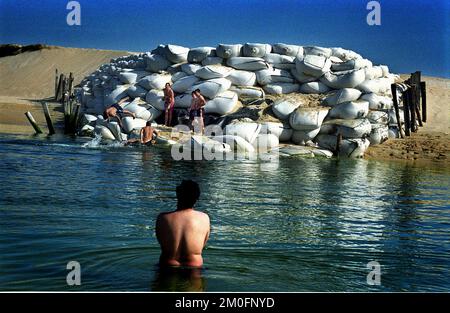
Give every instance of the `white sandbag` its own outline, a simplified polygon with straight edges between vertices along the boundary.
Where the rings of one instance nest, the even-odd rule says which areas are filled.
[[[156,54],[153,54],[149,55],[143,56],[146,64],[146,70],[152,72],[157,73],[165,70],[171,65],[169,61],[167,59],[160,55]]]
[[[388,134],[388,138],[391,139],[400,138],[400,134],[397,127],[389,127]]]
[[[381,67],[382,66],[372,66],[374,67],[370,67],[364,68],[365,74],[365,80],[368,80],[375,79],[383,77],[383,71]]]
[[[286,120],[288,119],[290,114],[298,108],[302,103],[300,102],[294,102],[284,99],[279,99],[274,102],[271,107],[273,112],[278,119],[282,120]]]
[[[230,147],[232,151],[236,151],[246,153],[252,153],[256,150],[255,149],[252,144],[248,142],[243,138],[239,136],[228,135],[225,135],[221,136],[216,136],[211,139],[213,139],[219,142],[228,144]]]
[[[208,98],[213,99],[219,94],[227,90],[231,87],[231,82],[225,78],[217,78],[215,79],[214,79],[203,81],[193,86],[189,91],[192,91],[196,89],[200,89],[202,95]]]
[[[332,126],[336,129],[336,133],[341,134],[345,138],[361,138],[369,135],[371,131],[371,122],[367,119],[355,119],[351,120],[339,119],[327,120],[323,125]]]
[[[210,65],[214,65],[219,64],[219,65],[224,64],[224,59],[220,57],[207,57],[200,63],[204,66]]]
[[[266,69],[270,67],[268,63],[263,59],[262,58],[250,57],[232,57],[227,60],[227,65],[239,70],[257,71],[259,70]]]
[[[290,114],[289,121],[290,126],[295,130],[312,130],[320,128],[324,119],[327,115],[329,110],[328,108],[321,108],[319,107],[315,108],[299,107],[294,111]]]
[[[284,156],[297,156],[314,157],[313,149],[315,148],[304,146],[291,145],[287,145],[289,146],[282,147],[279,149],[279,153]]]
[[[391,92],[391,84],[396,81],[394,77],[387,77],[385,78],[381,78],[369,80],[366,80],[357,86],[356,88],[366,93],[386,94],[390,94]]]
[[[276,136],[279,140],[281,142],[289,141],[291,137],[293,132],[292,128],[289,127],[289,125],[277,122],[263,122],[265,123],[261,123],[261,127],[260,134],[272,134]]]
[[[389,123],[388,121],[389,126],[393,126],[396,127],[398,126],[396,114],[395,109],[390,109],[389,111],[388,109]],[[404,124],[404,111],[401,109],[399,109],[400,123],[403,124]]]
[[[374,93],[366,93],[368,94],[363,94],[361,97],[362,100],[365,100],[369,102],[369,108],[372,110],[388,110],[392,108],[393,107],[393,103],[392,98],[378,95]]]
[[[82,123],[83,125],[88,124],[95,124],[95,123],[97,119],[98,118],[94,115],[88,114],[83,114]]]
[[[187,61],[190,63],[200,63],[207,57],[216,55],[215,54],[215,49],[211,47],[196,47],[198,48],[193,48],[189,50],[187,57]]]
[[[387,125],[389,121],[389,115],[387,112],[383,111],[379,111],[372,110],[367,113],[367,119],[373,124],[380,124]]]
[[[142,119],[137,118],[133,119],[133,117],[127,116],[122,119],[122,123],[124,131],[128,134],[132,132],[135,129],[140,129],[146,126],[147,121]]]
[[[317,77],[311,76],[298,71],[297,70],[296,68],[292,69],[291,72],[292,75],[298,82],[303,83],[313,82],[317,80]]]
[[[340,63],[338,63],[332,64],[331,69],[333,71],[340,72],[338,71],[343,71],[356,70],[364,68],[371,68],[372,66],[372,62],[366,59],[353,59],[355,60],[350,60]]]
[[[388,66],[384,65],[380,65],[380,67],[382,70],[383,76],[381,77],[388,77],[389,73],[389,69]]]
[[[129,96],[134,99],[135,98],[143,97],[147,94],[147,90],[144,88],[138,85],[131,85],[126,91]]]
[[[360,59],[363,57],[351,50],[344,49],[339,47],[335,47],[337,48],[331,48],[332,52],[332,56],[338,57],[340,59],[344,62],[349,60]]]
[[[123,85],[119,85],[119,86],[106,96],[104,100],[104,105],[105,107],[113,105],[115,103],[116,103],[127,96],[127,92],[128,86]]]
[[[147,121],[151,119],[152,115],[150,111],[145,107],[140,104],[144,104],[144,102],[139,101],[135,101],[141,99],[135,99],[135,100],[131,102],[124,106],[124,109],[129,111],[135,114],[137,118],[142,119]]]
[[[153,89],[153,90],[148,91],[145,98],[146,102],[155,108],[161,111],[164,111],[165,109],[164,95],[164,91],[160,90]]]
[[[208,101],[204,107],[206,113],[212,113],[221,115],[225,115],[230,113],[236,110],[238,106],[238,95],[235,93],[230,91],[226,91],[219,94],[213,99]]]
[[[195,64],[185,63],[181,65],[181,67],[182,71],[188,75],[195,75],[195,74],[202,66]]]
[[[187,56],[189,52],[189,48],[184,47],[176,45],[172,45],[170,44],[165,46],[165,50],[164,53],[166,58],[173,63],[182,63],[187,61]]]
[[[185,94],[177,95],[175,98],[175,102],[174,107],[177,108],[190,108],[192,103],[192,97],[191,93],[183,93]]]
[[[109,140],[115,140],[115,138],[113,134],[107,127],[100,125],[96,125],[94,130],[95,134],[100,135],[101,135],[102,139]]]
[[[216,55],[219,57],[226,59],[233,57],[237,57],[241,55],[242,44],[219,44],[216,49]]]
[[[362,118],[366,117],[369,111],[369,102],[362,100],[358,100],[354,101],[350,101],[337,104],[329,111],[328,117],[338,119],[353,119]]]
[[[320,128],[321,127],[311,130],[294,130],[292,134],[291,141],[296,144],[301,145],[306,145],[307,142],[314,140],[315,137],[319,134]]]
[[[290,74],[290,72],[283,70],[271,68],[262,70],[256,72],[256,77],[259,84],[263,86],[274,83],[294,83],[294,79],[293,78]]]
[[[192,86],[196,84],[200,80],[197,76],[191,75],[182,78],[176,81],[172,86],[172,90],[177,93],[182,93],[186,92],[192,88]]]
[[[253,143],[253,145],[256,151],[261,152],[259,153],[269,151],[279,146],[279,141],[278,137],[273,134],[261,134],[260,132]]]
[[[299,84],[285,83],[273,83],[265,86],[263,88],[266,93],[273,94],[290,94],[288,93],[298,92],[299,90],[300,85]]]
[[[155,89],[160,89],[162,90],[165,86],[166,83],[171,83],[171,75],[167,74],[156,74],[156,73],[145,77],[139,80],[138,84],[148,90]]]
[[[264,56],[264,60],[271,64],[274,68],[290,70],[295,68],[295,57],[273,53],[269,53]]]
[[[348,88],[353,88],[361,84],[365,79],[365,72],[363,68],[359,70],[342,72],[337,72],[333,73],[331,72],[325,73],[319,80],[326,85],[331,88],[337,89]]]
[[[261,128],[261,125],[257,123],[245,122],[233,122],[229,124],[224,128],[224,132],[227,136],[228,135],[238,136],[244,139],[251,144],[253,144],[253,143],[260,132]]]
[[[265,97],[265,93],[263,89],[258,87],[244,86],[233,86],[228,90],[235,92],[238,96],[240,98],[260,98],[264,99]],[[229,78],[230,77],[226,78],[229,79]]]
[[[329,106],[334,106],[337,104],[350,101],[355,101],[360,98],[361,94],[362,94],[360,90],[352,88],[344,88],[338,90],[331,95],[326,97],[322,102],[322,105]]]
[[[172,78],[172,82],[175,82],[180,79],[189,75],[183,71],[179,72],[173,74],[171,80]]]
[[[327,58],[329,58],[332,54],[332,50],[329,48],[320,47],[316,46],[310,46],[302,48],[304,49],[304,54],[307,55],[323,56]]]
[[[121,142],[122,140],[123,142],[124,138],[122,138],[122,134],[121,129],[118,123],[119,122],[113,121],[107,123],[107,127],[111,132],[116,140]]]
[[[212,153],[222,153],[231,152],[231,147],[226,143],[220,142],[204,136],[194,135],[193,135],[189,144],[194,147],[194,152],[197,148],[201,151],[208,151]]]
[[[299,91],[300,93],[311,94],[319,94],[326,93],[331,90],[330,89],[329,87],[319,81],[313,81],[315,82],[310,82],[300,85]]]
[[[181,71],[183,71],[183,65],[188,64],[186,63],[176,63],[178,64],[173,64],[167,68],[166,72],[172,75]]]
[[[372,124],[372,129],[368,139],[369,139],[371,145],[375,145],[380,144],[387,140],[389,137],[389,129],[387,125],[385,124]]]
[[[273,53],[290,56],[295,57],[298,55],[303,55],[303,48],[302,46],[283,44],[284,43],[279,43],[274,45],[273,46]]]
[[[370,145],[370,141],[367,139],[362,139],[359,138],[355,139],[343,139],[340,144],[339,149],[339,156],[343,157],[354,158],[359,158],[363,157],[365,152]],[[319,134],[315,139],[319,146],[326,149],[333,151],[337,151],[337,135],[327,135]]]
[[[240,86],[254,86],[256,83],[256,74],[253,72],[238,70],[233,70],[227,77],[228,81],[229,79],[233,85]]]
[[[271,45],[267,44],[255,43],[245,43],[242,49],[242,52],[243,56],[248,57],[263,57],[267,54],[271,52],[272,48]]]
[[[200,78],[205,80],[217,78],[224,78],[231,74],[234,70],[233,68],[220,65],[207,65],[209,66],[204,66],[199,68],[195,73],[196,76]]]
[[[138,76],[138,74],[134,72],[122,72],[119,74],[119,78],[122,83],[127,84],[133,84],[135,83]]]
[[[302,72],[308,75],[316,77],[320,77],[324,74],[330,71],[331,65],[331,61],[327,58],[323,56],[316,55],[312,55],[308,54],[303,58],[296,58],[296,68],[298,72]]]

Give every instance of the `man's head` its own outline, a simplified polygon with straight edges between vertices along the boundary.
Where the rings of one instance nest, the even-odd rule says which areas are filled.
[[[197,95],[201,95],[201,93],[200,89],[196,89],[195,92]]]
[[[151,121],[147,121],[146,124],[146,126],[151,126],[152,122]]]
[[[165,88],[170,88],[171,87],[170,83],[166,83],[165,86]]]
[[[183,180],[180,185],[176,187],[176,193],[178,201],[177,207],[178,209],[182,209],[193,208],[194,205],[199,198],[200,194],[200,189],[197,183],[191,180]]]
[[[191,94],[191,95],[193,98],[197,97],[196,91],[192,91]]]

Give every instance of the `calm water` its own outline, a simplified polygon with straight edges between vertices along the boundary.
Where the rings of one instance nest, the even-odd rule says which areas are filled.
[[[2,191],[0,195],[0,290],[122,290],[139,291],[164,290],[253,291],[450,291],[450,170],[437,167],[416,167],[401,163],[354,160],[280,158],[278,166],[269,166],[257,161],[172,161],[167,150],[154,148],[82,148],[86,140],[57,137],[51,139],[0,135],[0,172]],[[202,195],[197,207],[210,215],[212,223],[211,239],[204,253],[205,267],[200,273],[165,273],[158,270],[159,247],[154,234],[154,225],[157,214],[175,207],[175,186],[184,178],[192,178],[201,184]],[[81,265],[81,287],[66,286],[66,263],[76,259]],[[381,264],[381,286],[371,286],[366,283],[367,263],[374,260]]]

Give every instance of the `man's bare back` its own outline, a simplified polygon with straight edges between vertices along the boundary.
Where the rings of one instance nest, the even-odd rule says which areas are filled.
[[[209,237],[210,229],[210,220],[208,215],[202,212],[197,211],[192,208],[200,193],[197,184],[191,181],[183,181],[181,185],[177,187],[178,207],[176,211],[166,213],[162,213],[158,216],[156,224],[156,235],[161,247],[160,266],[177,266],[200,267],[203,265],[202,251]]]

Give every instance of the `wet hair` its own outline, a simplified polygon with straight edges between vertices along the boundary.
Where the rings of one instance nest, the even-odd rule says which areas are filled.
[[[151,121],[147,121],[146,124],[146,126],[151,126],[152,121],[151,123]]]
[[[199,89],[197,89],[194,91],[201,94],[201,90]]]
[[[200,194],[200,190],[199,185],[195,182],[191,180],[183,180],[180,185],[176,187],[176,193],[178,201],[178,207],[179,209],[183,209],[192,208],[196,202],[199,198]]]
[[[167,88],[167,86],[171,86],[169,82],[168,81],[165,85]]]
[[[193,91],[192,90],[191,95],[193,95],[197,92],[195,91]]]

